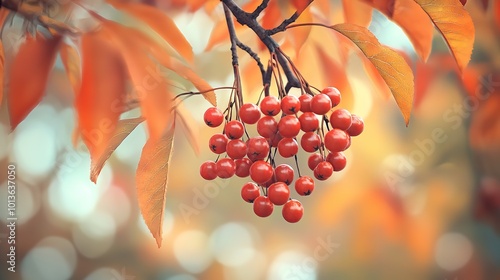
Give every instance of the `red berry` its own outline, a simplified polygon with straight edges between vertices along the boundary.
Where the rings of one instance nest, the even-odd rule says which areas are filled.
[[[330,121],[331,125],[333,128],[337,128],[345,131],[346,130],[350,127],[352,122],[351,117],[351,115],[349,111],[345,109],[338,109],[334,111],[333,111],[330,117]]]
[[[301,103],[297,97],[291,95],[287,95],[282,99],[281,104],[281,108],[284,114],[291,115],[295,114],[299,112],[301,107]]]
[[[273,171],[274,173],[272,166],[268,163],[264,161],[260,160],[262,161],[257,161],[252,164],[250,168],[250,176],[253,181],[259,184],[261,184],[265,183],[270,180],[273,176]]]
[[[205,161],[200,167],[200,175],[206,180],[214,180],[217,176],[217,165],[215,162],[211,161]]]
[[[222,111],[215,107],[211,107],[206,110],[204,114],[204,122],[210,127],[217,127],[222,124],[224,117]]]
[[[229,158],[223,158],[225,159],[220,159],[217,163],[217,174],[219,178],[227,179],[228,178],[232,177],[235,173],[235,165],[234,160],[233,160]]]
[[[248,149],[247,154],[248,158],[253,161],[265,159],[268,156],[270,151],[270,147],[268,142],[265,138],[260,136],[250,138],[247,142],[247,145]]]
[[[311,154],[308,159],[308,167],[312,170],[314,170],[319,163],[324,161],[324,159],[322,155],[318,153],[313,153],[315,154]]]
[[[249,176],[249,170],[252,163],[253,162],[249,159],[247,158],[243,158],[241,159],[236,159],[235,162],[235,166],[236,170],[235,171],[235,175],[241,178],[244,178]]]
[[[295,183],[295,189],[298,194],[302,196],[307,196],[311,194],[314,189],[314,181],[311,177],[307,176],[301,176]]]
[[[259,120],[261,115],[259,107],[257,105],[249,103],[246,103],[240,108],[239,113],[240,118],[242,122],[249,124],[254,124]]]
[[[290,196],[290,190],[287,184],[286,184],[282,182],[276,182],[269,186],[268,191],[268,196],[271,201],[274,205],[282,205],[286,203],[289,200]]]
[[[301,109],[299,109],[303,112],[310,112],[312,111],[311,106],[311,101],[313,97],[311,95],[307,94],[304,94],[300,95],[298,99],[299,99],[301,106],[300,105]]]
[[[275,177],[273,172],[273,175],[270,180],[269,180],[263,184],[261,185],[264,186],[266,188],[268,188],[273,184],[277,182],[276,178]]]
[[[330,162],[333,167],[334,171],[338,172],[339,171],[343,170],[345,168],[347,161],[345,156],[344,153],[340,152],[330,152],[327,157],[326,160],[326,161]]]
[[[240,159],[244,157],[247,153],[247,145],[243,141],[239,139],[235,139],[228,142],[226,149],[227,155],[233,159]]]
[[[285,203],[285,204],[282,209],[282,215],[285,220],[290,223],[294,223],[298,222],[302,218],[304,211],[304,209],[302,205],[298,200],[292,199]]]
[[[278,124],[274,118],[270,116],[264,116],[258,121],[257,126],[257,132],[262,136],[266,138],[270,138],[275,135],[278,131]]]
[[[253,209],[255,214],[260,217],[267,217],[271,215],[273,211],[274,207],[274,206],[268,197],[264,196],[261,195],[254,200],[253,205]]]
[[[362,118],[356,115],[353,114],[351,115],[352,123],[348,130],[347,128],[347,133],[351,136],[357,136],[361,134],[363,132],[364,128],[364,122]]]
[[[242,137],[244,133],[244,128],[243,124],[240,121],[235,120],[228,122],[225,126],[225,133],[229,139],[238,139]]]
[[[321,93],[326,94],[330,98],[332,105],[332,107],[336,107],[341,101],[341,94],[339,90],[337,88],[333,87],[327,87],[321,91]]]
[[[209,147],[211,151],[217,154],[221,154],[225,152],[226,151],[226,147],[228,142],[228,138],[224,135],[219,133],[215,134],[209,139]]]
[[[314,175],[316,179],[321,180],[326,180],[331,177],[331,176],[333,173],[333,167],[331,163],[326,161],[323,161],[318,164],[314,170]]]
[[[326,134],[324,138],[324,143],[327,149],[331,151],[332,152],[338,152],[346,150],[348,146],[350,141],[350,137],[349,136],[345,131],[338,129],[333,129]]]
[[[315,96],[314,96],[312,100],[311,101],[311,106],[312,112],[313,112],[319,115],[324,115],[329,112],[332,107],[332,103],[330,98],[325,94],[319,94]]]
[[[275,148],[278,147],[279,141],[282,141],[280,140],[284,138],[279,133],[279,132],[277,133],[270,138],[269,137],[268,141],[270,145],[270,146]]]
[[[243,184],[241,191],[241,196],[246,202],[253,203],[256,198],[260,196],[260,190],[258,186],[254,183],[250,182]]]
[[[321,144],[321,139],[319,135],[317,133],[313,132],[307,132],[302,136],[301,141],[301,147],[302,147],[304,151],[311,153],[316,151],[320,148]]]
[[[281,106],[280,102],[276,97],[272,96],[267,96],[262,99],[262,100],[260,104],[260,110],[261,110],[263,114],[270,116],[274,116],[278,114],[281,110]]]
[[[284,137],[288,138],[292,138],[296,136],[299,133],[300,129],[300,123],[297,117],[293,115],[289,115],[281,118],[278,124],[278,130],[280,134]]]
[[[310,112],[307,112],[302,114],[299,118],[300,126],[302,131],[307,132],[314,131],[318,129],[319,127],[319,121],[317,117],[314,113]]]
[[[275,174],[276,181],[285,183],[288,185],[292,183],[294,178],[294,171],[292,167],[290,165],[286,164],[281,164],[276,167],[274,172]]]
[[[292,138],[283,138],[278,144],[278,151],[281,156],[285,158],[288,158],[293,156],[297,154],[298,152],[298,144],[296,140]]]

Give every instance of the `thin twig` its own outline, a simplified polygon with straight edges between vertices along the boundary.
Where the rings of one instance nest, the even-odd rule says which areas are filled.
[[[65,34],[76,35],[80,33],[80,31],[62,22],[53,19],[48,16],[44,13],[44,9],[43,5],[39,5],[31,4],[27,2],[23,1],[7,0],[3,0],[1,4],[3,8],[4,7],[8,9],[16,12],[34,23],[42,26],[50,30],[53,30],[60,34]]]

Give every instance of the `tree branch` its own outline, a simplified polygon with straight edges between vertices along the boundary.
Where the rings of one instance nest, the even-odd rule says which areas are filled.
[[[256,18],[257,18],[264,9],[267,8],[269,1],[270,0],[263,0],[261,4],[252,12],[251,17],[255,19]]]
[[[243,10],[232,0],[221,0],[223,3],[225,8],[229,9],[236,19],[240,24],[248,26],[259,38],[266,46],[270,53],[275,53],[276,49],[279,48],[279,44],[273,39],[269,33],[269,31],[263,28],[252,15],[254,13],[248,13]],[[283,54],[278,54],[278,61],[280,65],[283,69],[288,81],[287,86],[287,91],[292,87],[300,87],[300,83],[296,76],[290,68],[290,66],[282,55]],[[294,21],[293,16],[289,20],[290,22],[285,23],[285,27]],[[261,5],[265,4],[265,0]]]

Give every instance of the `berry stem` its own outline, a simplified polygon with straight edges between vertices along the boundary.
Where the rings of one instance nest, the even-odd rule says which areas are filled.
[[[300,179],[301,175],[301,174],[298,162],[298,158],[297,155],[294,155],[294,158],[297,169],[298,175]]]

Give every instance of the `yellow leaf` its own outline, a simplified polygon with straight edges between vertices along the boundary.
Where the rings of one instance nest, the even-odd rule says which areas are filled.
[[[162,239],[162,228],[165,209],[166,194],[167,188],[168,172],[174,139],[174,129],[172,128],[159,139],[149,139],[143,148],[141,157],[137,169],[136,179],[139,207],[146,224],[157,242],[158,247],[161,247]]]
[[[470,59],[472,53],[475,34],[474,24],[471,17],[459,1],[455,0],[415,0],[429,16],[443,36],[451,51],[458,65],[460,71],[463,71],[467,65]]]
[[[10,120],[11,128],[15,129],[17,126],[31,111],[41,100],[45,92],[45,88],[47,84],[47,80],[51,71],[56,58],[57,51],[62,37],[47,38],[37,35],[36,38],[28,36],[16,55],[8,71],[9,87],[9,99],[8,97]]]
[[[109,140],[107,145],[103,151],[97,156],[92,158],[91,167],[91,180],[95,183],[105,163],[111,155],[116,149],[123,141],[138,125],[144,121],[144,118],[138,117],[139,118],[125,119],[119,121],[113,134]]]
[[[394,51],[387,47],[380,44],[374,35],[368,29],[358,26],[350,24],[340,24],[332,26],[332,28],[346,37],[356,44],[375,67],[390,89],[402,113],[406,123],[408,125],[412,108],[414,92],[414,77],[411,69],[403,58]]]
[[[182,57],[191,62],[193,61],[193,52],[191,46],[177,26],[174,21],[163,12],[157,8],[139,3],[124,3],[116,1],[109,1],[115,7],[143,21],[147,24],[175,49]]]
[[[63,63],[69,80],[73,88],[75,94],[79,92],[80,87],[81,83],[81,61],[80,56],[78,52],[75,47],[71,46],[66,43],[61,44],[60,52],[61,58]]]

